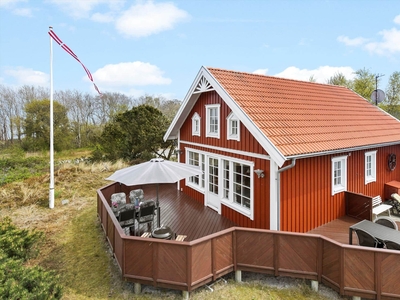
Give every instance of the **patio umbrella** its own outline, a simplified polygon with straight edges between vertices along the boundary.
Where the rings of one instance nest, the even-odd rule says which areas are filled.
[[[157,158],[144,163],[143,163],[118,170],[106,179],[122,183],[127,186],[150,184],[157,184],[157,194],[156,203],[158,212],[157,213],[157,224],[160,228],[160,213],[158,191],[158,185],[161,183],[174,183],[178,181],[189,177],[203,174],[203,171],[198,167],[186,164],[166,160]]]

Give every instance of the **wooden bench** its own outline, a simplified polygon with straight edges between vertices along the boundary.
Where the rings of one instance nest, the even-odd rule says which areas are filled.
[[[386,211],[388,211],[389,217],[390,215],[390,210],[392,207],[391,205],[385,204],[383,203],[381,197],[379,196],[377,196],[372,198],[372,212],[375,217],[380,214]]]

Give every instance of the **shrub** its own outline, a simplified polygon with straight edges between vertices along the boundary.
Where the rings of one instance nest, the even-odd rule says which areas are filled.
[[[55,299],[60,299],[62,296],[62,287],[57,283],[60,278],[51,271],[47,271],[39,266],[27,267],[23,264],[29,258],[34,257],[38,254],[37,245],[39,241],[43,236],[42,232],[19,229],[12,223],[10,218],[4,218],[0,223],[0,299],[36,299],[40,300]]]
[[[24,229],[19,229],[14,225],[12,224],[11,219],[7,217],[3,219],[0,223],[0,248],[4,253],[9,258],[25,260],[34,257],[38,254],[37,247],[39,240],[44,234],[35,230],[31,231]]]

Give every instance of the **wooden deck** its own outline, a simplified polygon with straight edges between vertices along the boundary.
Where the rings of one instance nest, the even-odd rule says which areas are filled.
[[[349,227],[361,221],[350,216],[345,216],[325,224],[310,231],[307,233],[315,234],[319,234],[329,238],[343,244],[349,244]],[[354,232],[353,235],[353,244],[357,244],[357,238]],[[400,229],[400,222],[398,218],[395,218],[397,224]]]
[[[209,208],[196,201],[178,190],[176,184],[161,184],[159,187],[159,199],[161,222],[159,224],[169,226],[176,235],[187,235],[185,241],[191,241],[223,230],[237,225],[236,224]],[[145,200],[156,199],[157,191],[156,185],[143,185],[142,188],[145,196]],[[142,224],[140,228],[142,233],[146,229],[146,225]],[[155,218],[154,227],[157,222]]]

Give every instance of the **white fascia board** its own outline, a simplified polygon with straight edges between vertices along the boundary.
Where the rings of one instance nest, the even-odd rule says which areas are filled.
[[[199,97],[201,93],[195,94],[194,91],[199,82],[200,78],[202,77],[202,73],[205,67],[202,67],[198,73],[196,77],[186,95],[179,109],[170,125],[163,138],[165,141],[169,139],[176,139],[178,134],[179,130]]]
[[[194,93],[197,86],[198,86],[200,79],[204,76],[214,89],[232,110],[239,119],[252,134],[255,138],[268,153],[273,161],[274,160],[279,167],[281,167],[287,159],[285,157],[265,135],[249,118],[225,90],[213,76],[206,67],[202,66],[191,86],[183,102],[164,136],[164,141],[177,138],[178,132],[197,100],[201,93]]]
[[[245,126],[252,134],[254,137],[268,153],[270,155],[271,159],[275,161],[278,166],[281,167],[287,159],[275,146],[268,138],[249,118],[247,114],[243,112],[243,111],[226,91],[212,75],[205,67],[206,73],[202,75],[208,80],[215,90],[219,95],[227,104],[231,108],[234,113]]]

